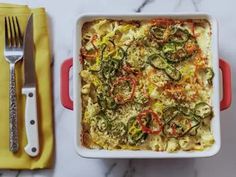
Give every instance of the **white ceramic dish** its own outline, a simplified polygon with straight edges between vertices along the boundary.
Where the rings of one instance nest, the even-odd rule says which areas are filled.
[[[73,64],[73,73],[74,77],[73,84],[74,98],[74,102],[72,102],[69,96],[69,82],[68,77],[70,68],[72,65],[72,59],[67,60],[63,63],[61,71],[61,100],[63,105],[67,108],[72,109],[74,108],[74,118],[76,119],[75,144],[76,150],[79,155],[83,157],[94,158],[182,158],[205,157],[209,157],[216,154],[219,150],[221,145],[220,128],[220,111],[229,107],[231,102],[231,91],[230,68],[228,64],[223,60],[219,60],[218,53],[218,29],[216,19],[209,15],[205,14],[198,14],[136,14],[114,15],[98,15],[96,14],[82,15],[76,20],[75,27],[74,45]],[[81,82],[79,74],[81,67],[78,57],[80,55],[81,39],[81,29],[84,23],[84,22],[102,18],[129,20],[137,20],[157,18],[159,17],[165,18],[192,19],[207,19],[211,23],[212,31],[211,52],[212,50],[212,64],[215,75],[213,82],[214,84],[213,89],[212,104],[214,111],[214,117],[211,122],[212,126],[212,131],[214,135],[215,141],[214,145],[209,149],[199,152],[198,151],[186,152],[181,151],[173,153],[164,152],[146,151],[141,150],[137,151],[125,150],[105,150],[89,149],[85,147],[81,144],[81,107],[81,96],[80,94]],[[220,107],[219,72],[219,63],[222,70],[223,86],[223,99]]]

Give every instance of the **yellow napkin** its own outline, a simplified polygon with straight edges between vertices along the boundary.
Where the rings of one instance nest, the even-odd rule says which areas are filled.
[[[53,107],[52,98],[51,65],[51,58],[49,48],[49,41],[47,23],[47,19],[45,11],[43,8],[31,9],[24,5],[0,4],[0,71],[0,169],[36,169],[49,168],[52,166],[54,158],[53,157],[54,144],[53,135]],[[27,143],[24,119],[25,97],[21,94],[21,89],[23,85],[23,78],[24,74],[23,69],[23,60],[16,64],[16,80],[18,115],[19,150],[15,155],[9,151],[9,74],[9,63],[5,60],[3,52],[4,48],[4,16],[10,16],[17,15],[22,30],[24,33],[28,18],[31,13],[33,13],[34,21],[34,40],[36,48],[35,52],[37,84],[37,95],[39,128],[40,150],[40,154],[36,157],[32,158],[25,153],[24,148]]]

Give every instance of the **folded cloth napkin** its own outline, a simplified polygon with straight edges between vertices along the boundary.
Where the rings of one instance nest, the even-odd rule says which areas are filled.
[[[47,19],[45,11],[43,8],[31,9],[24,5],[0,4],[0,57],[0,169],[36,169],[49,168],[52,166],[54,158],[53,155],[54,146],[53,127],[53,116],[51,70],[51,59],[49,47],[49,40],[47,24]],[[40,154],[36,157],[30,157],[25,153],[24,148],[27,143],[24,119],[25,97],[22,95],[21,90],[24,81],[23,62],[21,61],[16,64],[16,85],[17,95],[18,123],[19,145],[19,151],[15,154],[9,151],[9,77],[9,64],[4,57],[4,16],[17,16],[23,33],[25,30],[28,18],[31,13],[33,13],[34,23],[35,60],[37,87],[38,120],[39,124]]]

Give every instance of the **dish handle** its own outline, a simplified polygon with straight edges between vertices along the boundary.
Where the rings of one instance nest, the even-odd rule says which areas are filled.
[[[224,59],[220,59],[219,62],[219,66],[222,72],[223,93],[223,95],[222,99],[220,103],[220,110],[222,111],[230,107],[231,103],[232,96],[231,83],[231,71],[229,63],[227,63]]]
[[[232,96],[231,83],[231,71],[230,66],[225,60],[221,59],[219,61],[219,66],[222,72],[223,90],[223,97],[220,103],[220,107],[221,111],[222,111],[230,107],[231,103]],[[69,58],[64,61],[61,68],[61,102],[64,107],[68,109],[73,110],[73,102],[70,97],[69,92],[69,73],[71,68],[73,64],[73,62],[72,58]]]
[[[61,69],[61,86],[60,84],[61,90],[61,102],[64,107],[68,109],[73,110],[73,102],[70,97],[69,92],[69,76],[70,70],[73,64],[73,59],[71,58],[66,59],[62,64]]]

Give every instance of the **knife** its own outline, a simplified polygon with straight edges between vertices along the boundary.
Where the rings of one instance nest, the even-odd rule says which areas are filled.
[[[24,85],[22,89],[22,94],[26,95],[25,116],[26,135],[27,137],[27,144],[24,149],[25,149],[25,151],[28,155],[33,157],[38,155],[39,153],[39,142],[38,129],[37,108],[37,103],[36,86],[35,65],[34,47],[33,34],[33,16],[32,14],[29,18],[26,29],[24,41]]]

